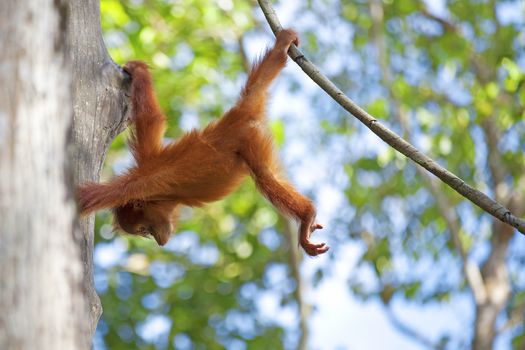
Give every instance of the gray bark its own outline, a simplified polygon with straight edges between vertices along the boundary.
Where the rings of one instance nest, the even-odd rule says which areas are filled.
[[[68,37],[67,44],[73,68],[73,98],[74,114],[72,134],[74,147],[71,155],[74,168],[75,183],[82,183],[88,181],[98,181],[100,172],[108,147],[115,136],[124,129],[125,125],[128,100],[126,94],[129,87],[129,78],[111,59],[103,42],[100,23],[100,13],[99,0],[70,0],[68,8],[69,14],[67,22],[67,29]],[[89,335],[93,334],[102,311],[100,301],[94,289],[93,280],[93,242],[94,218],[92,217],[80,220],[81,240],[80,245],[84,270],[84,289],[88,299],[90,315],[89,328]]]
[[[0,349],[79,349],[87,347],[90,339],[83,330],[87,313],[84,295],[82,288],[83,270],[77,237],[78,227],[75,223],[76,211],[68,150],[73,109],[71,101],[71,68],[67,58],[63,25],[67,15],[62,1],[3,0],[0,4],[0,105],[0,339]]]
[[[75,184],[91,180],[96,181],[110,142],[125,126],[127,103],[128,78],[110,58],[101,39],[99,0],[44,1],[7,0],[0,2],[0,78],[3,83],[0,89],[0,271],[0,349],[88,349],[102,310],[93,286],[93,217],[76,223]]]

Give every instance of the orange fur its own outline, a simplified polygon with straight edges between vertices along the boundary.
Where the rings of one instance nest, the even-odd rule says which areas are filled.
[[[179,205],[197,206],[220,199],[237,188],[243,178],[250,173],[258,188],[279,211],[300,221],[300,244],[309,255],[317,255],[326,252],[329,248],[324,244],[315,244],[310,241],[310,236],[313,231],[322,227],[314,222],[316,211],[311,201],[296,191],[292,185],[278,175],[278,167],[271,136],[267,131],[265,113],[268,87],[285,66],[290,45],[299,42],[296,33],[290,29],[279,32],[274,46],[253,67],[237,104],[219,119],[202,130],[189,132],[173,143],[163,147],[162,139],[166,126],[165,117],[161,111],[156,99],[150,74],[144,62],[132,61],[127,63],[125,69],[132,77],[131,95],[134,129],[129,143],[137,164],[122,175],[105,184],[87,183],[79,187],[79,201],[82,215],[104,208],[112,208],[116,227],[135,235],[152,235],[160,245],[165,244],[174,228],[174,214]]]

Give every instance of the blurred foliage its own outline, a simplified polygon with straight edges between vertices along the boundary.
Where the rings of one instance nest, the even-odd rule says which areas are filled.
[[[475,187],[511,206],[517,216],[524,216],[525,190],[525,51],[525,16],[521,1],[469,0],[426,1],[400,0],[311,0],[286,3],[286,15],[301,34],[303,50],[342,90],[396,132],[410,138],[417,147]],[[183,211],[177,234],[163,250],[152,241],[120,236],[116,238],[110,229],[108,214],[97,216],[96,282],[105,310],[95,338],[95,348],[136,349],[268,349],[295,348],[299,325],[281,321],[275,314],[281,307],[298,315],[294,297],[295,284],[288,265],[289,244],[282,233],[283,223],[255,190],[249,180],[231,197],[201,209]],[[343,259],[337,247],[352,241],[363,251],[348,281],[349,292],[364,301],[378,300],[387,308],[398,302],[417,304],[422,309],[429,306],[452,307],[459,299],[471,301],[462,321],[471,324],[476,316],[471,294],[461,269],[461,257],[453,241],[446,213],[455,213],[459,241],[474,264],[483,267],[503,226],[494,224],[492,218],[448,188],[438,184],[437,192],[445,198],[447,211],[437,205],[435,193],[409,160],[387,147],[316,88],[310,89],[302,79],[290,78],[286,88],[303,96],[304,110],[316,118],[307,137],[310,150],[303,161],[325,164],[324,182],[344,195],[330,222],[330,243],[335,259]],[[170,119],[168,136],[174,138],[188,128],[202,126],[218,116],[234,102],[244,78],[245,63],[240,53],[244,35],[255,27],[253,1],[229,1],[101,0],[102,24],[108,50],[119,65],[130,59],[143,59],[151,64],[160,102]],[[508,325],[498,339],[513,349],[523,349],[525,333],[523,322],[525,287],[525,246],[523,238],[516,235],[503,250],[511,291],[497,325]],[[468,349],[474,331],[472,326],[440,333],[433,341],[439,349]],[[109,155],[106,176],[128,164],[123,135],[116,140]],[[304,129],[288,134],[286,125],[276,120],[271,126],[280,146]],[[384,15],[378,26],[371,14],[372,1],[381,6]],[[330,266],[313,274],[314,283],[321,283],[331,272]],[[382,49],[386,58],[382,63],[377,50]],[[427,330],[425,325],[415,325],[411,328]],[[383,48],[379,47],[377,37],[383,38]],[[385,70],[390,78],[385,85]]]
[[[469,183],[501,201],[519,216],[524,216],[525,166],[523,159],[525,140],[525,9],[522,1],[452,1],[372,0],[350,1],[327,0],[305,2],[294,15],[308,13],[312,17],[302,30],[317,38],[317,44],[309,47],[309,56],[351,97],[392,129],[408,138],[421,150]],[[353,152],[332,153],[333,164],[343,163],[342,172],[347,178],[338,185],[344,189],[348,206],[355,207],[355,214],[338,218],[347,224],[347,231],[338,238],[344,243],[350,237],[365,247],[353,275],[349,277],[349,287],[355,295],[367,300],[380,300],[388,308],[393,303],[415,303],[422,309],[431,303],[447,307],[464,296],[473,297],[463,275],[461,256],[452,240],[450,223],[444,218],[452,213],[459,228],[458,237],[469,259],[481,269],[496,248],[503,251],[501,274],[509,273],[511,293],[497,323],[510,325],[501,335],[509,348],[522,349],[525,330],[523,323],[524,306],[516,301],[523,298],[525,286],[523,237],[515,233],[508,246],[494,237],[509,235],[504,226],[492,223],[494,219],[440,183],[434,191],[411,163],[370,136],[370,131],[357,123],[350,123],[358,132],[341,147]],[[325,143],[349,132],[348,116],[329,100],[322,97],[314,100],[314,109],[323,110],[327,120],[323,121]],[[469,348],[473,327],[441,335],[435,343],[440,348],[452,349]],[[435,191],[445,199],[446,210],[437,206]],[[475,319],[475,306],[471,304],[467,323]],[[409,328],[427,330],[409,322]]]
[[[240,189],[223,201],[195,210],[187,208],[182,212],[176,236],[162,249],[152,240],[119,235],[112,232],[110,214],[98,214],[96,224],[95,281],[104,309],[94,342],[95,349],[272,349],[293,348],[298,340],[298,323],[286,324],[287,333],[275,310],[283,310],[298,314],[293,295],[296,285],[288,266],[289,243],[282,233],[284,223],[256,190],[252,182],[247,180]],[[245,76],[245,67],[240,50],[243,35],[254,25],[251,2],[242,1],[163,1],[159,0],[129,1],[101,0],[102,26],[107,47],[114,60],[122,66],[127,60],[142,59],[151,65],[159,101],[169,120],[168,137],[175,138],[184,130],[202,126],[221,115],[235,101]],[[112,144],[103,177],[108,177],[129,165],[130,157],[125,145],[126,132]],[[283,142],[284,132],[281,124],[276,122],[271,125],[279,144]]]

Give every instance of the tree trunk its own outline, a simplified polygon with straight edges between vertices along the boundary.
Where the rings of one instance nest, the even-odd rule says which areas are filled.
[[[75,168],[74,173],[76,185],[87,181],[98,181],[100,172],[108,147],[115,136],[124,129],[125,125],[128,99],[126,93],[129,88],[129,76],[122,71],[119,66],[114,63],[107,52],[101,33],[99,0],[70,0],[68,8],[69,13],[67,23],[68,43],[68,49],[73,69],[73,99],[74,103],[73,138],[74,147],[71,158]],[[90,217],[79,221],[82,235],[80,245],[84,270],[84,288],[89,304],[89,335],[92,337],[102,311],[100,301],[94,289],[93,278],[93,242],[94,218]]]
[[[510,241],[514,234],[514,230],[510,227],[497,220],[493,220],[492,227],[492,234],[489,254],[482,267],[481,273],[486,296],[483,300],[479,300],[476,305],[476,315],[474,327],[474,335],[472,341],[472,350],[492,350],[496,336],[497,318],[508,303],[511,296],[511,283],[507,263],[507,258]],[[488,149],[487,161],[490,172],[492,190],[497,200],[510,208],[519,215],[523,215],[523,204],[518,192],[509,198],[499,189],[504,188],[506,183],[505,176],[509,171],[502,160],[498,145],[500,141],[500,133],[494,122],[496,116],[491,119],[486,119],[482,124],[482,128]],[[487,83],[483,77],[490,77],[490,81],[495,80],[496,71],[477,71],[478,80]]]
[[[496,324],[497,318],[509,301],[511,288],[507,265],[507,255],[510,240],[513,234],[513,229],[499,222],[495,221],[493,225],[493,234],[490,254],[482,269],[482,274],[487,295],[486,300],[476,305],[476,315],[474,327],[474,335],[472,341],[472,350],[492,350],[494,341],[496,337]]]
[[[5,0],[0,3],[0,76],[2,83],[0,92],[0,267],[0,349],[88,349],[102,310],[93,286],[93,218],[81,220],[79,226],[75,224],[76,214],[74,184],[91,180],[96,181],[110,142],[125,127],[129,79],[109,57],[102,40],[98,0],[45,1],[36,3],[28,0]]]
[[[65,3],[60,1],[3,0],[0,4],[0,109],[0,341],[0,349],[80,349],[88,347],[89,339],[83,330],[87,313],[82,285],[83,271],[78,240],[78,228],[75,224],[76,211],[68,150],[73,109],[71,101],[71,69],[66,53],[64,24],[66,19]]]

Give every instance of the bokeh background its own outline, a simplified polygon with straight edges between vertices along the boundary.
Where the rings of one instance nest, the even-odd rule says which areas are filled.
[[[332,246],[328,253],[312,260],[297,249],[296,226],[277,214],[248,178],[233,195],[203,208],[183,210],[178,229],[166,247],[159,248],[153,240],[123,236],[112,232],[109,212],[96,215],[95,281],[104,309],[94,340],[94,349],[473,349],[475,339],[490,336],[496,349],[525,349],[525,237],[500,223],[395,152],[333,102],[291,62],[273,87],[268,119],[287,174],[302,192],[312,197],[318,206],[318,219],[326,227],[314,236]],[[525,209],[525,122],[525,6],[523,1],[470,0],[340,0],[285,1],[274,3],[283,25],[299,31],[303,52],[346,93],[378,119],[459,176],[523,216]],[[111,55],[118,64],[140,58],[151,65],[159,100],[169,119],[168,139],[174,139],[217,118],[235,102],[251,63],[274,39],[255,1],[227,0],[101,0],[103,34]],[[114,142],[107,157],[103,179],[123,171],[132,162],[123,134]],[[485,315],[489,320],[489,333],[480,331]]]

